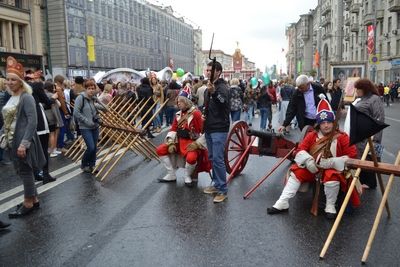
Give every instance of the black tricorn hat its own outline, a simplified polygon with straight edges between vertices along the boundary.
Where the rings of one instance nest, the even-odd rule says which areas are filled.
[[[367,114],[359,110],[351,104],[350,107],[350,144],[355,144],[364,140],[365,139],[374,135],[390,125],[387,124],[381,121],[376,120]]]

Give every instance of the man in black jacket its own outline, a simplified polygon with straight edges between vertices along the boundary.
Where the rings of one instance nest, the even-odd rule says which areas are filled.
[[[316,116],[316,108],[320,100],[319,95],[321,94],[325,94],[323,89],[321,86],[314,83],[311,83],[306,75],[301,75],[297,77],[296,82],[297,89],[292,96],[288,105],[286,113],[285,119],[282,125],[279,129],[279,131],[283,131],[288,126],[289,126],[295,115],[300,129],[301,130],[307,125],[315,126],[314,125],[316,122],[315,118]]]
[[[213,75],[211,75],[213,61],[207,64],[207,76],[209,79],[205,93],[204,108],[205,119],[204,124],[204,129],[210,161],[212,162],[212,178],[213,186],[210,186],[204,189],[204,193],[209,194],[216,194],[213,201],[217,203],[223,202],[227,198],[226,169],[224,159],[224,152],[225,144],[230,125],[229,112],[230,114],[229,93],[229,89],[224,79],[219,78],[222,72],[222,66],[219,62],[215,62],[215,69]]]

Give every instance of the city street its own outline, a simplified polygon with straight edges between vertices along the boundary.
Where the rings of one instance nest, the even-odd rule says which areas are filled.
[[[11,220],[12,226],[0,232],[0,266],[218,266],[355,266],[359,264],[381,197],[379,190],[371,190],[362,195],[363,205],[352,214],[346,214],[323,261],[319,261],[319,255],[333,222],[326,220],[322,212],[315,218],[310,213],[312,193],[300,193],[292,200],[289,214],[271,216],[266,214],[266,208],[272,205],[279,196],[283,186],[283,176],[287,170],[288,162],[271,177],[246,201],[242,195],[271,168],[278,158],[251,156],[243,172],[229,186],[229,200],[220,204],[214,204],[211,197],[203,193],[202,189],[209,185],[210,179],[206,174],[201,173],[197,187],[187,188],[179,178],[177,184],[161,184],[156,181],[165,174],[163,166],[155,161],[147,162],[140,156],[128,154],[102,185],[89,175],[82,173],[78,166],[62,156],[52,160],[50,165],[54,175],[58,178],[56,182],[39,186],[41,209],[26,218]],[[396,253],[400,228],[398,223],[400,218],[400,181],[396,178],[389,200],[392,216],[391,220],[384,215],[368,260],[369,266],[394,266],[400,264]],[[22,187],[11,166],[1,166],[0,185],[0,219],[8,221],[7,216],[9,209],[22,201]],[[398,134],[400,130],[400,102],[385,109],[387,123],[391,125],[384,133],[385,153],[382,161],[392,163],[399,149]],[[154,139],[155,144],[161,142],[165,132]],[[182,176],[182,170],[177,174]]]

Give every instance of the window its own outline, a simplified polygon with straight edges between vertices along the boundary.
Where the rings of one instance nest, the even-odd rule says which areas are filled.
[[[396,55],[400,55],[400,39],[396,41]]]
[[[389,17],[388,20],[388,32],[390,32],[392,28],[392,17]]]
[[[397,13],[397,25],[396,29],[400,29],[400,13]]]
[[[379,27],[380,31],[379,35],[382,35],[383,33],[383,22],[382,20],[379,24]]]
[[[16,38],[14,29],[15,25],[13,23],[12,26],[12,30],[13,28],[12,33],[12,48],[15,49],[16,49]]]
[[[106,8],[105,3],[102,3],[101,6],[101,14],[102,16],[106,16]]]
[[[3,34],[4,36],[3,31],[3,23],[0,19],[0,47],[1,47],[5,46],[2,44],[4,43],[3,40]]]
[[[76,65],[76,56],[75,47],[71,46],[69,48],[69,64],[72,65]]]
[[[20,49],[26,49],[25,38],[25,33],[24,26],[22,25],[18,25],[19,42]]]
[[[79,32],[80,28],[80,22],[79,18],[75,17],[76,18],[73,18],[74,25],[73,30],[74,28],[73,32]]]
[[[68,16],[68,31],[70,32],[74,32],[74,29],[73,16]]]
[[[20,8],[22,9],[23,7],[23,0],[15,0],[15,7]]]
[[[79,18],[80,28],[80,32],[81,34],[85,34],[86,32],[85,25],[86,27],[84,19],[82,17],[80,20]]]
[[[391,46],[390,42],[387,42],[387,54],[384,56],[390,56],[391,54]]]

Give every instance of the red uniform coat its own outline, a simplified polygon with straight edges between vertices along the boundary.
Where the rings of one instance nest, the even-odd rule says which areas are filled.
[[[187,151],[187,146],[196,140],[185,138],[179,137],[178,138],[176,134],[178,130],[178,120],[188,112],[178,112],[175,117],[170,130],[167,136],[175,139],[177,151],[176,153],[185,158],[189,164],[195,164],[197,161],[197,172],[201,172],[204,171],[209,172],[211,168],[211,164],[208,159],[208,153],[207,149],[198,149],[194,151]],[[190,114],[187,119],[180,127],[181,129],[185,129],[193,133],[193,135],[200,136],[203,130],[203,122],[202,115],[200,111],[196,109],[192,110],[191,116]],[[164,156],[168,155],[168,147],[166,144],[162,144],[157,147],[157,154],[160,156]]]
[[[331,147],[331,152],[333,157],[347,156],[350,158],[356,158],[357,154],[357,149],[355,145],[350,145],[350,140],[348,135],[343,132],[339,132],[339,134],[335,141],[332,142]],[[327,169],[323,170],[319,170],[322,171],[321,181],[324,183],[330,181],[340,181],[342,191],[346,192],[348,188],[348,185],[343,173],[334,169]],[[319,171],[317,174],[313,174],[305,168],[300,167],[296,164],[293,164],[290,169],[295,175],[297,179],[301,182],[311,182],[315,180],[315,175],[319,175]],[[314,131],[309,133],[308,133],[300,144],[295,152],[297,154],[298,152],[303,150],[309,152],[314,143],[319,139],[318,132]],[[360,206],[360,199],[355,189],[352,193],[351,201],[354,206]]]

